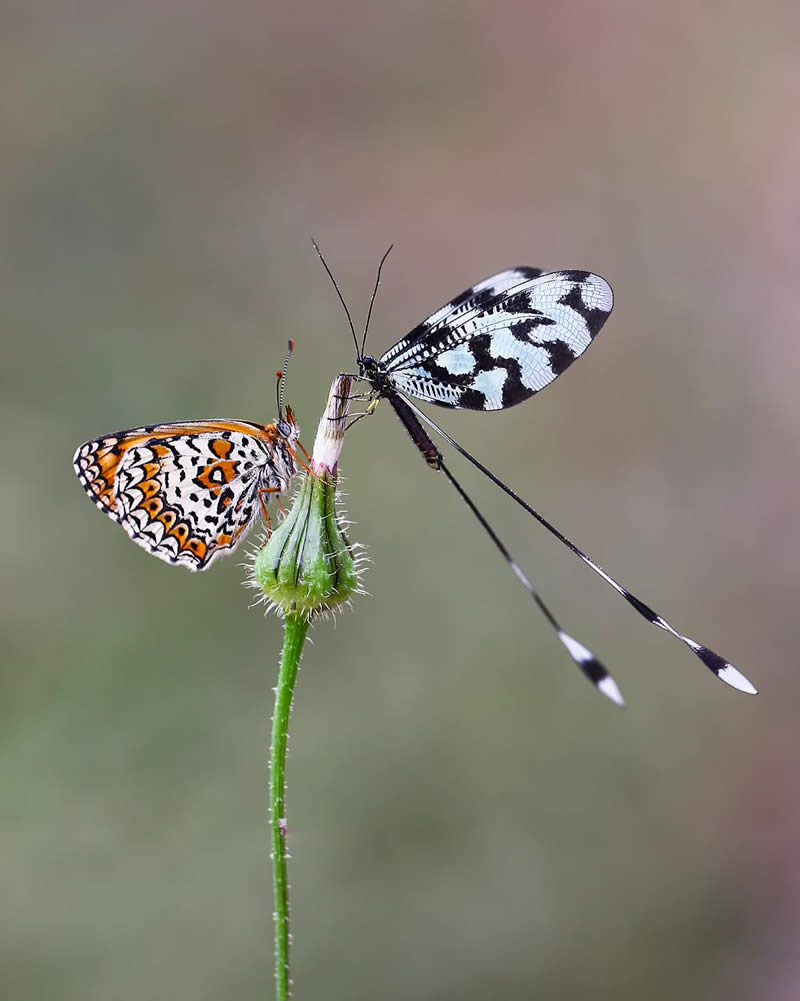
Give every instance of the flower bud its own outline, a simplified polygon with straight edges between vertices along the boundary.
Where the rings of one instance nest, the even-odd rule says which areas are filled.
[[[343,521],[336,509],[338,466],[349,409],[353,381],[347,376],[339,376],[333,383],[325,412],[319,426],[310,465],[288,512],[256,556],[253,566],[254,585],[263,591],[266,602],[282,614],[297,612],[310,618],[316,613],[332,611],[359,592],[359,557],[346,535]]]

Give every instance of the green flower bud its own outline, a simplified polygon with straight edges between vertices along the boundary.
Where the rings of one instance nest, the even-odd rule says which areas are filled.
[[[263,592],[267,604],[281,614],[298,613],[309,618],[319,613],[333,611],[360,592],[359,572],[361,560],[358,546],[350,543],[345,532],[344,523],[336,508],[337,496],[338,464],[349,408],[352,380],[344,375],[334,381],[326,410],[320,423],[309,470],[305,474],[289,511],[254,558],[252,584]]]

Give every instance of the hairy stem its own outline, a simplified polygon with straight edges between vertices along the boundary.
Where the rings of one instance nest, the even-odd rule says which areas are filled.
[[[287,1001],[290,997],[290,949],[289,894],[287,871],[287,837],[285,776],[288,728],[294,690],[300,660],[309,625],[307,616],[296,613],[288,613],[284,622],[284,641],[278,681],[275,691],[275,703],[272,728],[270,766],[270,796],[274,901],[276,997],[280,1001]]]

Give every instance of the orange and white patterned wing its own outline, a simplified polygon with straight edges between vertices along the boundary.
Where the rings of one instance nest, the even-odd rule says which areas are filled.
[[[286,492],[297,468],[290,447],[296,436],[288,440],[279,435],[274,425],[264,426],[243,421],[211,420],[150,426],[117,432],[85,443],[76,451],[74,466],[81,483],[96,505],[123,527],[132,540],[162,560],[203,571],[219,555],[233,550],[247,531],[259,509],[259,491]]]

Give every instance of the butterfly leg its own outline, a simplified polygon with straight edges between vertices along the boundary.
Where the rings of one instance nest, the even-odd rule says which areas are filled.
[[[302,468],[309,474],[314,475],[313,471],[297,454],[292,448],[287,446],[288,450],[290,454],[298,464]],[[304,447],[300,445],[303,452],[310,462],[311,458]],[[276,488],[267,488],[271,490]]]
[[[264,497],[265,494],[280,493],[280,488],[276,487],[260,488],[258,491],[258,498],[265,521],[266,525],[266,539],[268,540],[271,535],[271,519],[267,507],[267,503]],[[282,511],[283,509],[279,499],[279,503]]]

